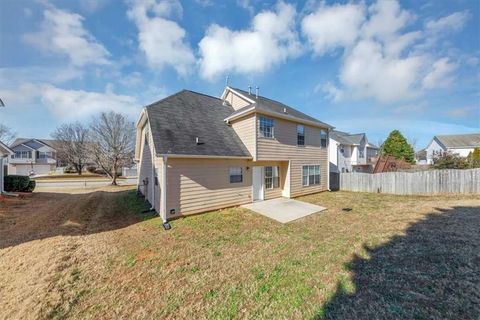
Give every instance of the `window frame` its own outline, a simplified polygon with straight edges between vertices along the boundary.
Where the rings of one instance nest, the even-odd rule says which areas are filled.
[[[229,172],[228,170],[229,176],[229,180],[230,184],[241,183],[243,183],[243,167],[229,167]],[[231,172],[237,169],[241,170],[240,171],[240,173],[236,172],[236,175],[234,171],[233,173]],[[232,181],[232,177],[240,177],[239,181],[234,178]]]
[[[265,189],[275,189],[280,187],[280,167],[278,166],[265,166],[264,169],[264,181]],[[272,170],[267,170],[270,169]]]
[[[320,164],[309,164],[307,165],[303,165],[302,168],[302,186],[305,187],[320,185],[321,183],[321,175]],[[313,171],[313,175],[312,173],[311,171]],[[304,173],[306,172],[307,174]]]
[[[301,146],[301,147],[305,146],[306,139],[305,132],[305,126],[302,124],[297,124],[297,146]],[[301,142],[300,144],[300,140],[303,140],[302,144]],[[300,128],[302,129],[300,133]]]
[[[267,117],[263,116],[259,116],[259,122],[258,126],[259,130],[258,129],[259,137],[261,138],[270,139],[274,139],[275,135],[275,130],[274,119],[272,118]],[[269,128],[270,129],[270,133],[269,135],[265,135],[265,128]],[[271,126],[269,125],[271,122]]]
[[[14,151],[14,158],[17,159],[32,159],[32,151],[29,151],[21,150],[19,151]],[[23,155],[25,154],[26,156]]]
[[[328,131],[324,129],[321,129],[320,132],[320,147],[323,149],[328,147]]]

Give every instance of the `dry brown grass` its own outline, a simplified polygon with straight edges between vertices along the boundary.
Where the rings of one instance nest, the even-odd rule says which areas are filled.
[[[173,221],[171,231],[163,231],[159,218],[139,214],[144,205],[126,187],[100,189],[81,194],[37,193],[30,198],[0,206],[0,317],[11,318],[216,318],[249,318],[260,319],[283,318],[451,318],[455,313],[462,318],[477,319],[480,315],[479,269],[480,261],[480,196],[410,197],[339,192],[317,194],[300,199],[328,207],[327,211],[284,225],[244,209],[233,208]]]

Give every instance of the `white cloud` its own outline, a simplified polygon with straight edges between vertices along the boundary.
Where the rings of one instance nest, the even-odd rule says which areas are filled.
[[[253,15],[255,11],[255,9],[253,5],[251,4],[250,0],[237,0],[237,5],[242,8],[248,11],[250,15]]]
[[[451,61],[447,58],[441,58],[434,63],[431,70],[425,77],[423,80],[423,87],[427,89],[441,88],[445,88],[449,86],[453,83],[454,77],[452,74],[457,68],[457,64]]]
[[[99,112],[112,110],[118,112],[126,114],[132,117],[137,117],[140,111],[140,107],[136,99],[131,96],[116,94],[112,92],[112,88],[107,86],[106,92],[95,92],[80,90],[69,90],[63,89],[50,85],[42,85],[41,89],[40,98],[43,104],[56,116],[63,119],[72,119],[85,118],[92,115],[98,114]]]
[[[154,68],[162,68],[168,65],[173,67],[180,75],[186,75],[195,61],[195,57],[189,45],[186,40],[186,31],[175,22],[165,18],[174,15],[181,16],[183,11],[182,7],[179,1],[157,0],[144,0],[142,1],[128,1],[129,9],[127,13],[128,17],[135,23],[139,31],[138,36],[139,48],[144,53],[149,65]]]
[[[201,58],[200,63],[201,77],[211,79],[226,72],[235,72],[245,74],[265,71],[274,65],[284,61],[288,58],[298,56],[301,52],[301,46],[295,28],[296,9],[292,6],[283,2],[277,2],[274,11],[264,11],[256,15],[253,19],[250,28],[246,30],[235,31],[213,24],[208,28],[204,37],[199,44]]]
[[[478,106],[467,106],[450,109],[447,114],[450,116],[458,118],[467,118],[480,119],[480,105]]]
[[[321,91],[325,93],[327,98],[335,102],[338,102],[344,99],[345,95],[345,92],[344,92],[336,86],[330,82],[325,82],[327,83],[317,85],[314,89],[315,93]]]
[[[462,28],[468,15],[466,12],[453,14],[435,21],[428,22],[423,30],[407,30],[417,18],[414,14],[401,8],[397,1],[378,1],[365,9],[362,5],[348,4],[327,6],[323,4],[312,13],[305,16],[302,21],[302,32],[308,39],[314,55],[324,55],[336,49],[344,49],[339,72],[339,87],[328,83],[321,88],[329,100],[338,101],[345,98],[344,92],[349,92],[349,96],[374,98],[383,102],[392,102],[410,99],[421,94],[426,90],[450,85],[454,79],[452,75],[457,66],[447,58],[434,51],[435,38],[431,36],[433,30],[456,29]]]
[[[346,4],[347,5],[322,6],[316,11],[304,17],[302,21],[302,30],[312,47],[315,54],[320,55],[341,47],[348,47],[354,43],[358,36],[359,29],[365,18],[364,13],[365,9],[364,5]]]
[[[101,44],[83,27],[83,17],[77,14],[62,10],[51,8],[44,11],[44,19],[40,28],[40,31],[24,35],[23,39],[27,42],[47,52],[64,55],[68,56],[72,64],[76,66],[83,66],[89,64],[109,64],[108,58],[109,53],[102,44]]]
[[[437,33],[450,30],[453,31],[458,31],[462,29],[467,21],[469,17],[468,11],[464,11],[462,12],[456,12],[447,16],[441,18],[437,20],[431,20],[426,23],[426,28],[430,31]]]

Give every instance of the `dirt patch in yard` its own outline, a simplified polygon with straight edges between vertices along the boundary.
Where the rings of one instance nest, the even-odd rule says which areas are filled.
[[[0,206],[0,318],[77,318],[92,319],[107,318],[152,319],[197,318],[247,318],[262,319],[345,318],[349,319],[376,318],[421,318],[438,319],[453,318],[454,313],[465,319],[479,319],[480,280],[478,267],[480,259],[480,196],[462,196],[411,197],[341,192],[317,194],[299,199],[327,207],[327,211],[284,225],[242,208],[231,208],[173,221],[171,231],[163,231],[160,218],[139,214],[145,205],[128,186],[65,193],[43,192]]]

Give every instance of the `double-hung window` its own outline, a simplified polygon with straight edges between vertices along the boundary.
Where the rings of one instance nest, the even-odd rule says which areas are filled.
[[[297,145],[300,146],[304,146],[305,144],[305,129],[304,125],[297,125]]]
[[[273,119],[262,116],[260,116],[259,123],[259,133],[260,137],[269,138],[273,138],[274,136],[274,126]]]
[[[302,185],[304,186],[319,185],[320,183],[320,165],[304,165],[302,169]]]
[[[15,151],[15,158],[19,159],[22,158],[20,159],[32,158],[32,152],[30,151]]]
[[[278,188],[279,186],[279,167],[277,166],[269,166],[265,167],[265,188],[268,189]]]
[[[243,171],[241,167],[230,167],[229,170],[229,175],[230,183],[239,183],[243,182]]]
[[[322,129],[320,132],[321,147],[324,148],[328,147],[327,146],[327,142],[328,136],[327,131]]]

